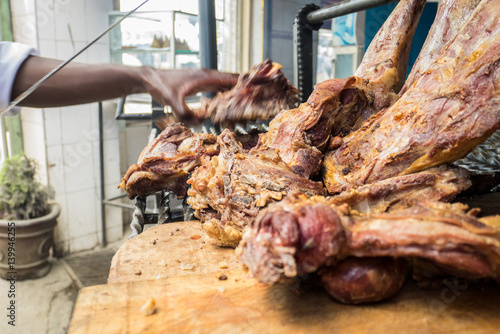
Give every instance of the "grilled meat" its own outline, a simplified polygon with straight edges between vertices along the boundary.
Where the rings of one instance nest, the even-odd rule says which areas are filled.
[[[299,90],[291,85],[288,80],[281,71],[281,65],[274,63],[270,59],[253,66],[248,73],[241,74],[235,87],[229,91],[221,93],[212,99],[205,99],[200,109],[195,111],[196,117],[204,119],[210,118],[214,123],[228,123],[247,120],[253,121],[258,120],[267,120],[273,117],[284,109],[294,108],[299,101]]]
[[[339,262],[348,257],[365,257],[422,258],[436,263],[453,274],[468,278],[492,277],[497,280],[500,278],[500,245],[498,225],[499,216],[486,218],[498,222],[487,225],[474,216],[476,211],[467,212],[467,205],[438,202],[421,202],[405,208],[398,207],[385,213],[371,213],[363,216],[351,211],[344,205],[332,204],[327,198],[315,196],[308,199],[288,196],[285,200],[270,206],[262,211],[245,234],[238,248],[239,255],[252,274],[261,281],[269,283],[277,282],[286,277],[293,277],[319,271],[324,267],[335,267]]]
[[[407,276],[407,263],[402,259],[387,257],[366,257],[362,258],[350,257],[341,261],[335,266],[323,268],[320,272],[322,282],[326,292],[335,299],[343,303],[352,304],[357,304],[371,302],[375,302],[389,298],[399,292]]]
[[[188,182],[191,186],[188,192],[188,202],[195,210],[195,216],[200,219],[205,230],[219,245],[235,247],[240,241],[245,226],[251,222],[262,208],[273,202],[280,200],[289,193],[299,192],[309,195],[317,195],[326,193],[322,183],[309,180],[293,173],[274,150],[262,149],[256,147],[249,150],[244,149],[235,134],[226,129],[217,139],[220,150],[219,155],[202,159],[202,163],[193,173]]]
[[[340,148],[325,154],[323,178],[329,192],[333,194],[398,175],[406,175],[456,160],[464,156],[474,147],[490,136],[500,125],[500,101],[499,97],[500,77],[500,2],[487,0],[480,3],[457,35],[444,48],[434,63],[418,77],[396,103],[367,122],[358,130],[345,137]]]
[[[355,76],[343,79],[333,79],[319,83],[307,101],[295,109],[283,111],[271,121],[267,136],[262,136],[263,144],[268,147],[278,149],[281,157],[292,169],[296,173],[304,177],[310,177],[319,173],[319,163],[323,157],[323,153],[337,136],[346,134],[355,129],[359,128],[362,122],[379,111],[393,104],[398,98],[396,91],[403,83],[412,39],[419,18],[426,0],[407,0],[400,2],[371,43]]]
[[[190,172],[199,165],[201,156],[208,156],[217,155],[219,152],[216,142],[216,136],[209,134],[196,134],[184,126],[180,123],[175,123],[163,131],[151,142],[146,146],[139,157],[137,164],[131,165],[123,178],[119,187],[125,190],[131,199],[137,196],[141,197],[145,197],[161,190],[170,190],[180,197],[184,197],[187,192],[187,180]]]

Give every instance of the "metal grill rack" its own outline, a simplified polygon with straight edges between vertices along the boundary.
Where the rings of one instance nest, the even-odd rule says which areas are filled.
[[[489,137],[486,141],[479,145],[467,155],[463,158],[455,162],[455,164],[468,170],[473,173],[479,174],[490,173],[500,173],[500,130],[498,130]],[[500,185],[498,185],[491,190],[491,192],[500,192]]]
[[[184,198],[182,205],[182,212],[171,210],[170,205],[171,196],[176,196],[168,191],[160,191],[154,195],[155,203],[155,210],[149,214],[146,210],[146,198],[136,197],[132,220],[130,225],[131,229],[130,238],[138,235],[143,231],[145,224],[163,224],[176,221],[189,221],[194,219],[193,211]],[[245,135],[256,132],[260,133],[268,131],[268,122],[262,121],[248,122],[246,124],[236,123],[231,130],[240,135]],[[210,121],[203,123],[201,133],[210,133],[214,135],[222,133],[219,127],[214,125]]]
[[[398,0],[348,0],[325,8],[320,8],[314,4],[307,5],[300,10],[293,21],[293,56],[294,84],[302,93],[301,99],[305,102],[313,90],[313,30],[319,30],[323,21],[395,2]],[[137,198],[134,206],[133,218],[131,224],[131,232],[130,237],[136,236],[142,232],[145,224],[163,224],[169,222],[183,220],[193,220],[193,211],[184,200],[182,213],[170,211],[170,200],[171,192],[163,191],[155,194],[156,211],[152,213],[146,213],[146,198]],[[463,159],[458,160],[455,164],[476,173],[483,173],[500,172],[500,130],[492,135],[487,141],[477,147]],[[255,122],[257,123],[235,124],[234,131],[239,134],[246,134],[252,131],[268,131],[267,122]],[[203,132],[218,135],[221,131],[220,127],[207,121],[202,128]],[[208,61],[211,65],[202,67],[213,68],[213,55],[208,55]],[[500,192],[500,185],[491,190]],[[200,35],[200,41],[207,40]],[[211,47],[202,45],[202,49]]]
[[[296,16],[293,27],[294,45],[294,64],[295,80],[294,84],[302,93],[302,100],[306,100],[312,91],[312,68],[313,44],[312,31],[319,29],[323,21],[328,19],[394,2],[398,0],[350,0],[321,9],[314,4],[306,5]],[[134,237],[143,231],[145,224],[163,224],[168,222],[193,219],[193,211],[184,200],[182,214],[171,211],[169,197],[173,195],[168,191],[161,191],[154,195],[155,209],[151,212],[147,212],[146,207],[147,198],[137,198],[134,206],[125,206],[134,209],[133,214],[130,237]],[[215,27],[206,19],[213,16],[211,6],[206,6],[200,0],[200,25],[204,25],[205,29],[200,29],[200,51],[202,67],[207,68],[216,68],[216,54],[214,46]],[[239,134],[247,134],[252,131],[267,132],[268,128],[268,122],[249,122],[245,124],[235,124],[233,130]],[[150,139],[156,137],[154,121],[155,117],[160,113],[158,105],[153,104],[153,115],[147,115],[131,116],[140,119],[152,119],[153,127]],[[202,132],[218,135],[221,131],[220,126],[209,121],[202,126]],[[116,119],[131,119],[124,115],[118,113]],[[115,199],[107,200],[108,204]]]

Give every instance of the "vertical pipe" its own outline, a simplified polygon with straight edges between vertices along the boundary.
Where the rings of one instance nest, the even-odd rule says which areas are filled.
[[[101,214],[101,221],[102,239],[101,243],[104,248],[107,244],[106,225],[105,206],[105,202],[104,204],[105,196],[105,191],[104,168],[104,155],[103,120],[103,109],[102,102],[98,102],[98,107],[99,144],[100,169],[100,184]]]
[[[264,25],[263,48],[263,60],[271,59],[271,51],[272,29],[272,8],[273,0],[266,0],[264,3],[264,19],[263,17]]]
[[[216,30],[215,7],[215,0],[198,0],[200,35],[200,58],[201,68],[212,69],[218,69],[217,62],[217,51]],[[206,119],[203,124],[208,128],[214,127],[210,119]],[[211,98],[215,96],[215,92],[207,92],[203,94],[206,98]]]
[[[294,69],[294,84],[301,92],[301,101],[304,102],[307,100],[313,89],[313,30],[317,30],[321,27],[322,23],[312,25],[307,22],[306,18],[307,14],[320,8],[314,4],[308,4],[301,9],[296,16],[293,23],[293,39],[294,57],[293,61]]]
[[[198,0],[199,10],[200,41],[200,59],[202,68],[213,69],[217,69],[217,50],[216,31],[215,8],[215,0]]]

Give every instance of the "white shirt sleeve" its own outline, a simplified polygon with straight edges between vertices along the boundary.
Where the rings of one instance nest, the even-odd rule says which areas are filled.
[[[27,45],[11,42],[0,42],[0,109],[7,107],[11,101],[11,96],[13,84],[18,71],[23,62],[30,56],[38,54],[34,49]],[[14,115],[18,113],[20,108],[19,107],[15,107],[4,115],[6,116],[10,115]]]

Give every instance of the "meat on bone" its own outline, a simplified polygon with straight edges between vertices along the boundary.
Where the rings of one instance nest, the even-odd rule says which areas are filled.
[[[428,35],[410,72],[403,87],[398,95],[403,95],[408,89],[411,84],[426,71],[439,56],[445,45],[455,37],[473,12],[478,4],[482,0],[443,0],[438,9],[434,22],[429,31]]]
[[[289,278],[316,272],[320,273],[329,273],[324,280],[328,290],[339,292],[341,288],[330,282],[331,276],[337,276],[333,268],[349,257],[366,258],[382,257],[387,258],[421,258],[437,264],[442,268],[446,268],[449,273],[470,279],[488,277],[500,280],[500,231],[497,227],[500,222],[500,215],[480,220],[474,216],[475,211],[467,212],[466,205],[437,202],[421,202],[410,207],[400,207],[384,213],[374,213],[363,215],[350,211],[346,205],[339,206],[331,203],[328,198],[316,196],[308,199],[290,196],[284,200],[261,211],[246,233],[237,249],[238,254],[245,265],[253,275],[262,282],[273,283]],[[375,301],[392,294],[393,284],[388,284],[376,290],[381,294],[373,293],[373,284],[365,282],[364,286],[370,290],[370,300],[365,299],[361,301]],[[340,270],[344,272],[354,270],[359,266],[356,261],[351,261]],[[397,274],[390,280],[400,287]],[[358,296],[363,296],[363,288],[353,291]],[[358,270],[367,270],[362,265]]]
[[[363,124],[361,128],[345,137],[340,147],[325,154],[323,179],[330,193],[334,194],[369,183],[395,176],[409,174],[457,160],[465,155],[473,148],[490,136],[500,125],[500,24],[500,2],[492,0],[482,0],[459,32],[444,48],[429,68],[417,78],[397,102]]]
[[[136,164],[131,165],[122,179],[119,187],[125,190],[131,199],[137,196],[144,197],[161,190],[168,190],[173,191],[178,197],[184,197],[187,192],[187,181],[189,174],[199,165],[201,156],[210,156],[219,154],[219,150],[216,144],[216,136],[209,134],[196,134],[180,123],[175,123],[164,130],[151,142],[144,148]]]
[[[296,109],[284,110],[271,121],[267,135],[262,137],[263,145],[278,150],[281,157],[292,169],[296,173],[304,177],[310,177],[316,175],[325,150],[339,142],[337,136],[346,134],[360,126],[362,122],[379,111],[392,105],[398,98],[396,92],[403,85],[412,40],[419,18],[425,4],[426,0],[403,0],[398,4],[371,43],[356,74],[349,78],[327,80],[316,85],[310,97]]]
[[[258,120],[266,120],[270,119],[284,109],[294,108],[299,101],[299,90],[291,85],[281,70],[281,65],[274,63],[270,59],[253,66],[250,71],[239,76],[238,82],[234,88],[226,92],[220,93],[212,99],[205,99],[200,109],[195,111],[197,117],[203,119],[209,118],[215,123],[228,123],[247,120],[253,121]]]
[[[221,152],[216,156],[208,157],[202,160],[201,166],[194,171],[188,182],[191,186],[188,192],[188,202],[195,211],[195,215],[203,224],[203,228],[219,245],[235,247],[240,241],[245,226],[251,222],[262,208],[273,202],[278,201],[290,193],[300,192],[312,196],[326,193],[322,182],[315,182],[293,173],[287,165],[283,163],[275,151],[256,147],[249,150],[244,149],[235,134],[226,129],[216,140]]]

